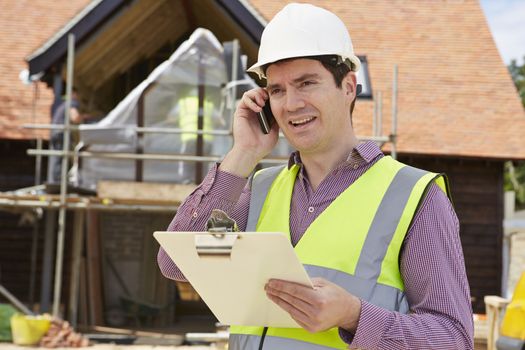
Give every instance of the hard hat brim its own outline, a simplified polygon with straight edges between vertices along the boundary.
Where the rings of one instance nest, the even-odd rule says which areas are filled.
[[[247,72],[256,73],[260,79],[267,79],[263,68],[267,65],[283,60],[288,59],[293,59],[308,58],[313,56],[317,56],[320,54],[314,54],[310,55],[306,54],[307,55],[295,56],[288,56],[271,59],[263,60],[265,61],[260,61],[256,63],[246,70]],[[361,68],[361,63],[358,57],[354,55],[347,57],[343,57],[349,59],[352,63],[352,71],[357,72]]]

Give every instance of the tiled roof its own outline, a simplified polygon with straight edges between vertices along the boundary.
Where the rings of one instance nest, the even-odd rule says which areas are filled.
[[[398,151],[405,153],[445,155],[508,159],[525,159],[525,113],[506,67],[499,54],[478,1],[474,0],[446,0],[434,1],[406,0],[402,1],[380,0],[331,1],[310,1],[334,12],[347,24],[357,54],[366,55],[368,60],[373,91],[383,91],[383,128],[385,135],[390,132],[392,77],[394,64],[398,64]],[[373,105],[371,101],[359,100],[354,113],[354,124],[359,135],[371,134]],[[275,0],[249,0],[251,5],[265,18],[269,19],[289,1]]]
[[[525,114],[506,68],[498,52],[485,18],[477,0],[446,0],[434,1],[406,0],[400,3],[387,0],[353,0],[349,1],[319,0],[311,3],[330,9],[343,19],[350,31],[357,54],[367,55],[373,92],[383,92],[383,132],[387,135],[390,131],[392,73],[394,64],[399,66],[398,103],[398,153],[427,154],[507,159],[525,159]],[[90,0],[72,0],[59,3],[47,0],[6,1],[0,14],[0,75],[0,138],[28,139],[33,137],[33,131],[20,129],[19,125],[30,122],[48,122],[51,102],[51,90],[39,85],[35,117],[31,118],[33,87],[23,85],[18,78],[20,71],[27,68],[24,59],[51,37],[87,4]],[[358,135],[371,134],[373,106],[371,101],[359,100],[354,113],[354,124]],[[249,0],[249,5],[268,20],[289,0]]]
[[[2,8],[0,12],[0,117],[0,139],[34,139],[35,131],[19,128],[24,123],[50,123],[50,108],[52,101],[52,92],[43,84],[38,84],[37,92],[38,96],[33,119],[33,96],[35,89],[33,85],[24,85],[18,76],[22,70],[27,69],[27,64],[24,59],[45,42],[77,13],[88,4],[90,0],[71,0],[59,2],[51,0],[19,0],[15,1],[2,1]],[[40,131],[41,136],[47,137],[48,131]]]

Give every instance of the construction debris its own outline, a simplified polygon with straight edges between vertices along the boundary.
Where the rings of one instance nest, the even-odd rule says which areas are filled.
[[[81,335],[81,334],[74,331],[69,322],[55,318],[52,320],[51,325],[47,333],[44,335],[40,341],[39,346],[47,348],[68,347],[84,347],[89,346],[89,340]]]

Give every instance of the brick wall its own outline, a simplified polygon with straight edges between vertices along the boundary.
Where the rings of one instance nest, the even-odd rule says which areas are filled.
[[[173,216],[170,212],[166,214],[131,212],[113,213],[108,212],[100,214],[99,228],[101,236],[102,248],[103,283],[104,287],[105,309],[106,313],[125,315],[127,323],[136,321],[123,306],[121,298],[127,296],[140,302],[161,306],[162,312],[156,320],[157,325],[169,324],[174,318],[173,307],[176,295],[175,284],[162,276],[157,266],[156,255],[159,247],[152,235],[154,231],[166,229]],[[118,318],[105,318],[110,326],[123,326],[118,322],[123,321]]]
[[[123,262],[136,261],[142,257],[143,240],[143,236],[149,229],[151,225],[151,215],[145,214],[137,215],[133,213],[122,213],[114,214],[106,213],[101,216],[100,227],[103,240],[104,253],[110,256],[114,261]]]
[[[50,38],[90,1],[86,0],[72,0],[59,2],[44,0],[21,0],[17,1],[2,1],[0,15],[0,65],[0,115],[0,137],[16,139],[32,139],[36,133],[47,138],[48,131],[35,131],[19,128],[23,123],[46,123],[50,121],[49,113],[52,100],[52,91],[42,83],[38,84],[38,90],[34,91],[34,85],[24,85],[19,78],[20,71],[29,68],[24,59],[46,42]],[[35,101],[35,114],[33,120],[33,101]]]
[[[0,283],[23,302],[29,301],[30,293],[29,288],[30,284],[31,252],[33,236],[33,225],[27,221],[21,221],[23,211],[19,209],[0,208]],[[34,170],[35,158],[26,155],[26,149],[35,147],[30,141],[0,140],[0,192],[13,190],[34,185]],[[40,281],[44,227],[43,221],[41,221],[37,241],[39,249],[37,253],[36,276],[34,295],[36,301],[40,296]],[[43,169],[45,169],[46,163],[43,163]]]

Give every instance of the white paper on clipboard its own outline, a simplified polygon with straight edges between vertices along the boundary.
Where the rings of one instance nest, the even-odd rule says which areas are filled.
[[[264,290],[265,284],[271,279],[280,279],[294,282],[313,287],[309,277],[286,236],[282,233],[246,232],[237,232],[214,236],[208,232],[165,232],[157,231],[154,236],[166,252],[179,268],[220,322],[229,325],[261,326],[301,328],[288,314],[269,299]]]

